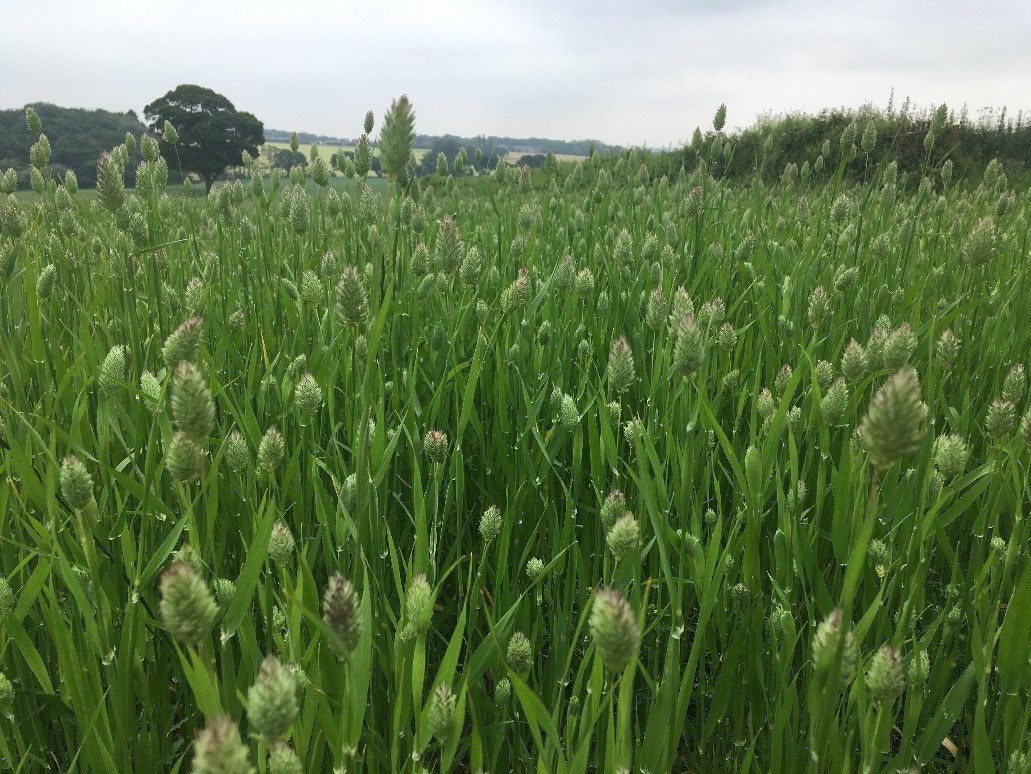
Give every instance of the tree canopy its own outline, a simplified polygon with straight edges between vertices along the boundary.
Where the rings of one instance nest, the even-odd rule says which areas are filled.
[[[101,153],[123,142],[127,131],[139,137],[146,129],[133,112],[117,113],[101,110],[92,110],[65,108],[45,103],[34,103],[30,106],[36,110],[53,150],[48,173],[62,179],[68,169],[75,174],[80,187],[89,188],[95,186],[97,159]],[[29,186],[29,148],[38,138],[26,128],[25,109],[0,110],[0,172],[14,167],[21,189]],[[134,185],[135,167],[131,164],[126,168],[127,185]]]
[[[250,113],[238,111],[229,99],[207,88],[184,83],[145,107],[144,112],[149,125],[163,137],[160,148],[170,167],[195,172],[204,180],[207,190],[231,166],[239,166],[243,150],[257,157],[259,147],[264,141],[263,123]],[[162,131],[166,120],[178,131],[178,142],[173,145]]]

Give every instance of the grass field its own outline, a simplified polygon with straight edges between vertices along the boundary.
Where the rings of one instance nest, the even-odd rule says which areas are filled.
[[[925,169],[925,183],[908,185],[886,164],[857,188],[842,184],[844,164],[857,150],[854,131],[820,178],[788,168],[780,182],[731,185],[700,170],[656,180],[639,150],[523,176],[517,171],[382,194],[252,178],[188,200],[153,187],[0,199],[0,649],[0,762],[18,771],[670,772],[1029,771],[1031,723],[1028,400],[1029,198],[993,165],[977,187],[955,185],[947,167]]]

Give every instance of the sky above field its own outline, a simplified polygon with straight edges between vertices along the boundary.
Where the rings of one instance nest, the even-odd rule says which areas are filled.
[[[908,97],[920,108],[967,105],[971,118],[987,107],[1008,108],[1011,116],[1031,106],[1031,4],[1025,0],[956,1],[855,0],[849,3],[790,0],[707,0],[571,1],[407,0],[356,3],[340,0],[123,2],[119,0],[0,0],[0,109],[42,100],[64,106],[136,111],[182,82],[214,88],[273,128],[348,137],[359,135],[365,111],[373,109],[378,122],[394,97],[406,92],[415,106],[417,132],[429,134],[532,136],[660,147],[687,142],[696,126],[707,129],[720,102],[728,104],[728,129],[749,127],[759,115],[871,104],[884,109],[894,89],[896,108]]]

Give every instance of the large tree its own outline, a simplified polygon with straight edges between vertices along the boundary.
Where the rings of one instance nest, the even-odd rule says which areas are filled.
[[[161,152],[173,169],[180,164],[182,171],[196,172],[203,179],[208,191],[216,179],[229,167],[239,165],[245,150],[252,156],[258,155],[258,146],[265,142],[263,123],[250,113],[237,111],[231,101],[214,91],[193,84],[183,84],[145,107],[145,116],[152,129],[162,135]],[[164,127],[167,120],[178,133],[178,141],[174,146],[164,134]]]

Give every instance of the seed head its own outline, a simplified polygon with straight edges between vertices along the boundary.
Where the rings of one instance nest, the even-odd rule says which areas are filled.
[[[310,415],[315,415],[321,407],[323,402],[323,394],[321,389],[315,379],[310,373],[306,373],[300,379],[295,389],[295,402],[298,408],[303,414]]]
[[[62,496],[71,508],[77,511],[81,511],[86,508],[93,499],[94,482],[85,465],[74,456],[67,456],[63,461],[59,477],[59,482]]]
[[[935,467],[945,479],[952,479],[962,473],[970,456],[970,449],[962,436],[954,434],[939,436],[935,441],[932,453]]]
[[[0,575],[0,624],[3,620],[14,608],[16,603],[16,597],[15,593],[7,579],[2,575]]]
[[[161,599],[159,608],[164,626],[177,639],[187,645],[196,645],[206,638],[211,631],[219,609],[211,591],[192,564],[176,559],[162,575],[160,583]]]
[[[55,265],[51,263],[43,267],[38,274],[36,281],[36,294],[42,300],[48,299],[53,293],[57,278],[57,269]]]
[[[479,526],[479,530],[484,542],[485,546],[490,544],[500,534],[502,523],[502,515],[500,509],[495,505],[491,505],[482,514]]]
[[[606,538],[606,542],[610,550],[617,561],[638,547],[639,539],[639,525],[632,514],[628,513],[619,518],[608,532]]]
[[[589,621],[590,627],[595,644],[606,667],[619,674],[626,668],[636,655],[640,644],[640,634],[636,618],[626,599],[615,589],[602,588],[596,592]]]
[[[829,426],[839,425],[847,410],[849,401],[849,392],[844,378],[839,377],[831,386],[821,401],[820,407],[822,416]]]
[[[532,666],[533,662],[533,652],[532,647],[529,641],[522,632],[517,631],[512,636],[509,643],[506,655],[506,659],[510,667],[516,672],[520,674],[524,674],[528,672]]]
[[[407,591],[405,600],[408,617],[410,622],[419,633],[424,633],[428,628],[433,611],[432,604],[432,590],[424,574],[417,574],[413,579]]]
[[[988,435],[999,440],[1013,433],[1016,426],[1016,412],[1014,404],[1002,399],[996,399],[989,407],[985,420],[985,430]]]
[[[202,336],[202,317],[192,317],[186,321],[174,332],[167,338],[162,350],[162,356],[167,367],[172,370],[182,361],[194,361],[198,354]]]
[[[200,448],[184,432],[178,431],[172,435],[166,454],[166,469],[175,481],[184,483],[192,480],[200,474],[201,466],[201,455]]]
[[[336,290],[337,294],[336,311],[341,320],[352,326],[356,326],[367,319],[369,311],[367,292],[364,279],[352,265],[344,268]]]
[[[908,684],[914,687],[922,687],[927,680],[930,672],[930,661],[928,651],[922,650],[911,656],[907,676]]]
[[[610,530],[618,520],[627,514],[627,507],[624,495],[619,489],[614,489],[606,498],[603,503],[600,512],[600,516],[603,526],[606,531]]]
[[[293,555],[295,546],[295,541],[293,536],[288,527],[278,520],[273,527],[268,548],[268,555],[276,565],[287,565]]]
[[[237,725],[229,717],[213,717],[208,722],[207,726],[197,734],[194,745],[193,774],[253,774],[255,770],[251,765],[249,750],[242,740]]]
[[[98,381],[101,393],[106,397],[112,397],[125,381],[127,367],[125,346],[116,345],[109,351],[102,364]]]
[[[684,376],[688,376],[695,372],[701,365],[704,359],[705,351],[705,342],[701,330],[692,316],[688,315],[683,318],[678,327],[675,341],[673,357],[674,367],[678,373]]]
[[[1017,363],[1011,367],[1005,378],[1001,398],[1017,406],[1024,397],[1027,383],[1025,369],[1023,364]]]
[[[250,452],[245,440],[237,430],[233,430],[226,440],[225,458],[230,467],[233,471],[238,473],[248,466],[251,461]]]
[[[977,220],[963,242],[962,251],[968,265],[974,268],[987,264],[997,253],[999,246],[999,242],[994,221],[990,215]]]
[[[225,611],[231,603],[235,595],[236,585],[232,580],[225,578],[216,578],[213,582],[214,597],[220,610]]]
[[[511,681],[506,677],[498,681],[495,688],[494,696],[495,704],[499,706],[505,706],[509,701],[511,694]]]
[[[449,215],[444,217],[439,226],[436,239],[435,254],[438,266],[443,273],[450,275],[457,271],[461,263],[463,244],[457,225],[452,217]]]
[[[293,675],[279,660],[275,655],[268,655],[262,662],[257,679],[248,691],[247,698],[247,717],[253,734],[267,743],[285,736],[298,711],[297,698],[297,684]]]
[[[199,445],[206,441],[213,432],[215,424],[215,406],[206,380],[189,361],[183,360],[178,365],[173,376],[171,401],[172,411],[177,427],[195,443]]]
[[[775,379],[774,389],[777,396],[783,395],[784,392],[793,375],[793,370],[789,364],[783,364]]]
[[[342,660],[347,661],[360,640],[361,632],[361,623],[359,617],[359,601],[351,583],[337,572],[330,576],[329,582],[323,597],[323,619],[330,629],[336,636],[336,640],[331,643]]]
[[[559,413],[559,423],[562,428],[568,430],[576,426],[579,421],[579,416],[576,404],[571,396],[563,394],[560,402]]]
[[[540,558],[534,557],[527,560],[526,571],[526,575],[531,582],[535,581],[543,573],[545,566],[544,562]]]
[[[884,341],[883,362],[886,368],[891,371],[897,371],[908,363],[917,345],[916,337],[908,323],[905,323],[890,333]]]
[[[304,770],[302,764],[295,751],[285,742],[279,741],[270,749],[268,760],[268,774],[303,774]]]
[[[424,450],[427,457],[434,464],[441,464],[446,461],[448,452],[448,438],[446,434],[438,430],[431,429],[427,433],[424,439]]]
[[[259,445],[257,456],[258,469],[271,476],[277,471],[282,464],[285,453],[285,445],[282,435],[275,427],[270,427],[266,432]]]
[[[872,463],[879,468],[886,467],[898,459],[917,450],[924,433],[922,425],[926,410],[921,401],[920,384],[915,370],[907,365],[888,379],[873,398],[870,407],[859,428],[860,441],[868,452]]]
[[[842,373],[847,382],[851,384],[856,384],[865,377],[868,367],[866,354],[862,346],[857,343],[855,339],[852,339],[846,349],[842,357],[841,368]]]
[[[452,729],[456,707],[456,698],[448,684],[441,682],[434,692],[428,718],[428,725],[431,736],[443,741],[447,739]]]
[[[633,384],[635,376],[633,355],[630,346],[625,337],[621,337],[612,344],[607,369],[607,376],[610,388],[619,393],[624,393]]]
[[[840,608],[837,608],[820,623],[814,636],[812,645],[814,669],[817,674],[826,676],[832,669],[838,657],[838,650],[841,649],[841,658],[838,671],[839,683],[838,688],[844,687],[848,678],[855,669],[857,657],[854,636],[850,630],[845,636],[844,642],[841,641],[841,632],[842,614]]]
[[[717,343],[720,348],[729,353],[732,353],[736,346],[737,340],[737,332],[730,322],[724,323],[717,335]]]
[[[959,353],[961,342],[950,329],[946,329],[941,335],[936,345],[936,349],[938,357],[946,367],[952,365],[955,361]]]
[[[889,644],[885,643],[872,659],[866,677],[866,682],[873,699],[878,702],[889,702],[899,697],[905,689],[905,673],[901,656],[899,652]]]

